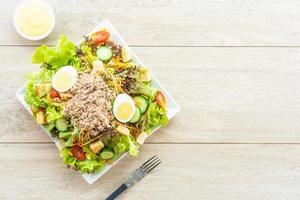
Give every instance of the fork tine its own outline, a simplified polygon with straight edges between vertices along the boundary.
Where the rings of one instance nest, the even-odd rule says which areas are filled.
[[[152,170],[160,164],[161,164],[161,161],[158,162],[149,168],[148,167],[147,173],[151,172]]]
[[[150,161],[153,161],[151,160],[157,157],[155,154],[154,156],[153,156],[144,163],[143,163],[141,167],[145,167]]]
[[[157,162],[158,160],[159,162],[159,158],[157,157],[156,157],[153,159],[145,165],[141,167],[145,168],[143,169],[147,168],[152,165],[152,164]]]
[[[146,166],[144,168],[147,172],[148,170],[149,169],[155,165],[159,162],[160,162],[160,159],[158,158],[154,160]]]

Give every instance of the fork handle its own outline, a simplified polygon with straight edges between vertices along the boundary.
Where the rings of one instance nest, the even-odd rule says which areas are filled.
[[[124,191],[129,187],[124,183],[125,184],[123,184],[113,192],[110,196],[105,199],[106,200],[113,200]]]

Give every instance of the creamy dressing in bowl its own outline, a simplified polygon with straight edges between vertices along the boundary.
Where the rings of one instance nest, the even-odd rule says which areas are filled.
[[[29,0],[20,4],[15,13],[14,18],[14,24],[17,31],[21,36],[27,39],[32,40],[39,40],[44,38],[48,36],[52,31],[54,27],[55,21],[55,17],[54,13],[52,9],[48,4],[41,0]]]

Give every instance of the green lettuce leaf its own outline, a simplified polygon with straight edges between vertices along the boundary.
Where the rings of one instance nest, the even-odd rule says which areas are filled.
[[[66,36],[60,36],[58,43],[55,47],[49,47],[45,45],[43,45],[37,48],[36,49],[32,57],[32,63],[37,64],[46,64],[50,65],[52,70],[56,70],[63,66],[68,65],[72,59],[76,54],[76,47],[74,43],[68,40]]]
[[[27,75],[26,78],[28,81],[42,82],[43,81],[50,81],[54,73],[54,72],[45,68],[41,68],[39,72],[30,74]]]
[[[79,57],[72,57],[70,60],[69,64],[71,65],[76,69],[80,71],[84,71],[86,68],[86,67],[81,61]]]
[[[114,137],[113,137],[111,141],[109,142],[108,146],[112,148],[117,156],[122,153],[127,152],[132,156],[136,156],[138,153],[138,144],[137,144],[132,136],[118,135]]]
[[[96,170],[102,169],[104,167],[105,163],[103,160],[97,160],[99,159],[93,160],[94,159],[90,160],[87,159],[83,161],[80,161],[77,163],[78,167],[81,172],[92,172]]]
[[[26,77],[28,81],[26,85],[26,92],[24,98],[27,104],[32,105],[38,107],[45,107],[49,104],[46,102],[41,98],[37,96],[36,97],[35,85],[38,83],[46,81],[51,80],[53,73],[51,70],[48,70],[44,68],[43,68],[37,73],[31,74]]]
[[[48,123],[56,120],[63,117],[61,113],[61,111],[57,111],[56,107],[47,107],[46,110],[46,119]]]
[[[128,145],[125,139],[127,138],[118,135],[118,136],[113,137],[109,144],[107,145],[109,146],[114,150],[115,154],[120,154],[127,151],[128,147]]]
[[[129,92],[134,93],[141,94],[146,96],[150,98],[148,99],[154,100],[155,98],[156,92],[157,94],[157,89],[151,86],[150,83],[151,82],[145,83],[146,82],[141,82],[137,84],[135,88],[131,91]]]
[[[81,172],[85,172],[89,173],[93,172],[97,170],[103,169],[103,168],[105,165],[105,161],[100,159],[96,155],[89,151],[84,146],[83,150],[85,151],[86,155],[86,160],[82,161],[78,161],[75,157],[73,157],[70,151],[70,148],[65,148],[60,151],[60,156],[63,160],[65,164],[72,167],[76,170],[78,170]]]
[[[129,142],[129,147],[128,151],[131,156],[137,156],[138,154],[138,145],[132,136],[127,136],[128,144]]]
[[[76,161],[77,161],[75,157],[73,157],[69,149],[67,148],[65,148],[61,150],[60,153],[60,157],[63,159],[64,163],[70,166],[75,167]]]
[[[166,111],[162,108],[158,106],[156,102],[151,102],[148,109],[147,114],[147,118],[145,126],[145,132],[149,133],[158,126],[161,125],[163,126],[167,124],[168,122],[168,118],[166,114]]]
[[[90,47],[86,45],[82,45],[80,48],[84,54],[85,55],[84,57],[87,62],[91,65],[92,65],[93,61],[98,60],[98,58],[97,57],[93,55],[91,47]]]
[[[50,132],[55,128],[55,124],[53,123],[49,123],[42,126],[45,128],[48,132]]]

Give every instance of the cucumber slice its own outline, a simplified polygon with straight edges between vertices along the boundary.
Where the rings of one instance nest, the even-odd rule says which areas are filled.
[[[136,105],[140,110],[141,114],[145,113],[147,110],[149,105],[149,101],[143,97],[141,96],[135,96],[133,99]]]
[[[51,132],[55,126],[55,124],[54,123],[51,123],[44,125],[44,128],[49,132]]]
[[[109,48],[105,46],[98,48],[96,52],[98,58],[103,61],[106,61],[110,60],[113,54],[112,50]]]
[[[113,158],[114,157],[114,153],[110,150],[106,149],[104,150],[100,153],[100,157],[105,160],[108,160]]]
[[[68,123],[66,119],[64,118],[60,118],[55,121],[55,125],[57,129],[57,130],[62,132],[67,130],[68,128]]]
[[[137,106],[135,112],[133,116],[130,120],[129,122],[131,123],[135,123],[138,122],[141,116],[141,112],[139,108]]]
[[[72,133],[73,132],[68,131],[66,132],[59,132],[59,138],[65,138],[69,137]]]

